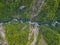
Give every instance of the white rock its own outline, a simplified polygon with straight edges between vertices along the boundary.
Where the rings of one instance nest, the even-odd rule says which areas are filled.
[[[1,26],[3,23],[0,23]]]
[[[22,22],[24,21],[20,20],[21,23],[24,23]]]
[[[25,8],[27,6],[20,6],[19,9],[21,9],[21,10]]]
[[[12,21],[8,22],[8,24],[12,23],[10,22]]]
[[[17,19],[13,19],[15,21],[19,21]]]
[[[45,26],[50,26],[47,24],[45,24]]]

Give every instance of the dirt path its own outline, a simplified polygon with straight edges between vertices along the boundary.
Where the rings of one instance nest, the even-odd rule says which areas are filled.
[[[44,2],[46,1],[44,0],[33,0],[32,9],[30,17],[31,15],[30,20],[31,22],[33,18],[38,15],[38,14],[42,7]],[[39,32],[38,25],[37,23],[30,22],[29,24],[30,30],[29,37],[28,35],[28,40],[30,40],[32,35],[33,33],[34,35],[34,39],[30,45],[35,45],[36,41],[37,41],[37,37]]]
[[[32,9],[30,17],[30,24],[29,22],[30,32],[28,38],[28,40],[30,40],[33,33],[34,35],[34,39],[30,45],[35,45],[36,41],[37,41],[37,37],[39,32],[38,25],[37,23],[31,22],[34,17],[37,16],[42,7],[44,2],[46,1],[44,0],[33,0]]]
[[[1,40],[0,41],[0,45],[8,45],[7,41],[6,41],[4,32],[3,31],[2,23],[0,23],[0,34]]]
[[[32,31],[34,35],[34,39],[31,44],[31,45],[35,45],[36,41],[37,41],[37,37],[39,32],[38,31],[38,25],[35,24],[34,26],[35,27],[30,30]]]
[[[34,36],[33,41],[29,45],[35,45],[37,40],[37,37],[39,33],[39,25],[36,23],[31,22],[29,23],[29,27],[30,27],[30,32],[28,37],[28,41],[30,41],[31,40],[32,35]],[[39,45],[48,45],[41,34],[41,38],[39,42]],[[34,35],[33,34],[34,34]]]
[[[32,42],[31,41],[30,45],[35,45],[36,41],[37,41],[37,37],[39,32],[38,28],[38,24],[37,23],[33,24],[35,23],[29,23],[30,32],[28,38],[29,42],[30,41],[33,34],[34,38]]]
[[[32,20],[32,18],[36,17],[41,10],[43,5],[45,1],[46,0],[34,0],[33,3],[32,7],[31,16],[30,20]]]
[[[27,26],[25,26],[20,30],[24,30]]]
[[[39,45],[48,45],[44,39],[42,35],[41,34],[41,38],[39,42]]]

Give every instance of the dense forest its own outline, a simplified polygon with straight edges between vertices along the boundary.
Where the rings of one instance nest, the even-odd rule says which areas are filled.
[[[60,45],[60,0],[0,0],[0,45]],[[4,35],[5,35],[5,39],[3,40],[3,38],[2,37],[4,37],[4,36],[1,36],[1,35],[3,35],[1,32],[4,32]],[[4,40],[7,42],[7,44],[5,44]],[[1,24],[3,29],[1,29]],[[30,36],[30,39],[29,39],[29,36]],[[36,42],[34,43],[34,41]],[[34,31],[31,30],[34,30]],[[36,41],[35,38],[36,38]],[[30,24],[30,23],[32,23]],[[39,25],[37,26],[37,25]],[[1,30],[3,30],[1,31]],[[34,37],[34,36],[36,36]],[[36,14],[36,15],[35,15]],[[34,31],[35,31],[35,32]],[[31,35],[31,36],[30,35]]]

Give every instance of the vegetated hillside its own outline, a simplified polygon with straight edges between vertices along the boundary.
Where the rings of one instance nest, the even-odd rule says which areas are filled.
[[[28,41],[29,30],[28,23],[20,24],[22,23],[17,22],[13,22],[11,23],[6,25],[6,24],[3,25],[5,34],[6,36],[6,40],[8,41],[8,45],[26,45]]]
[[[54,29],[49,28],[51,27],[45,26],[40,26],[40,30],[43,36],[43,37],[48,44],[49,45],[60,45],[60,34],[55,31],[54,30]],[[58,29],[57,28],[57,30],[58,30]]]
[[[0,0],[0,21],[6,21],[11,19],[12,18],[24,19],[29,18],[29,14],[30,6],[33,1],[34,0]],[[25,8],[21,10],[20,8],[21,6],[25,6]]]
[[[56,21],[60,22],[60,0],[45,0],[45,1],[40,11],[38,9],[38,12],[36,13],[38,13],[36,17],[34,17],[32,21],[35,22],[37,22],[39,25],[39,30],[38,35],[36,40],[37,40],[35,44],[36,45],[41,45],[40,42],[41,44],[41,40],[43,44],[45,40],[46,45],[60,45],[60,24],[56,24],[55,26],[50,25]],[[33,1],[37,1],[35,0],[0,0],[0,22],[4,22],[6,21],[6,22],[11,20],[15,18],[23,21],[29,21],[30,19],[30,14],[31,16],[30,12],[31,13]],[[34,34],[32,35],[30,41],[28,40],[29,34],[30,31],[28,22],[22,23],[18,22],[20,21],[15,22],[17,21],[12,21],[10,24],[6,24],[4,23],[3,26],[6,37],[6,39],[8,43],[8,45],[30,45],[34,39]],[[21,8],[23,5],[24,8],[23,9]],[[0,36],[0,40],[3,40],[1,38]],[[42,41],[43,38],[44,41]],[[49,25],[44,25],[47,24]],[[42,39],[41,37],[42,34]]]
[[[59,6],[60,1],[58,0],[50,0],[52,1],[46,0],[46,3],[45,1],[44,5],[41,10],[39,14],[37,14],[39,15],[34,18],[33,17],[33,21],[36,21],[40,23],[41,24],[45,24],[43,23],[47,24],[46,23],[50,24],[56,21],[56,20],[60,20],[59,16],[60,18],[59,11],[60,13],[59,9],[60,5]]]

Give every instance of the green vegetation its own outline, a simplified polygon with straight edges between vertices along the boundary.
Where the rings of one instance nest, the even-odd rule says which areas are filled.
[[[42,29],[40,29],[44,38],[48,44],[49,45],[60,45],[59,42],[60,44],[60,34],[59,34],[55,31],[54,31],[50,28],[46,26],[41,26],[40,28]]]
[[[0,0],[0,20],[2,21],[9,20],[11,17],[16,18],[22,19],[29,18],[29,14],[30,6],[32,2],[32,0],[24,0],[26,1],[22,0],[5,0],[7,1],[3,0]],[[22,6],[26,6],[27,7],[23,9],[25,10],[21,10],[18,8]]]
[[[4,30],[5,30],[6,38],[7,39],[9,45],[26,45],[27,42],[28,40],[29,28],[27,23],[22,24],[17,22],[12,22],[12,23],[7,25],[5,24],[3,25],[4,26]],[[25,26],[26,26],[26,27]],[[25,27],[25,28],[24,27]],[[24,29],[23,29],[24,28]]]
[[[39,42],[41,38],[42,33],[39,27],[39,33],[38,33],[36,45],[39,45]]]
[[[56,12],[58,15],[59,16],[58,12],[57,11],[58,7],[60,7],[59,4],[59,0],[46,0],[45,4],[42,8],[42,9],[38,15],[38,17],[37,15],[34,19],[33,17],[33,21],[36,21],[40,23],[38,24],[42,24],[46,23],[50,24],[57,20],[57,19],[56,15],[57,17]],[[59,18],[59,19],[60,19],[60,18]]]
[[[60,34],[60,24],[58,25],[55,26],[57,27],[51,27],[53,26],[49,27],[53,29],[53,31],[55,31]]]
[[[56,21],[56,20],[60,22],[60,0],[45,0],[45,2],[43,6],[40,11],[38,10],[35,12],[38,13],[37,16],[32,19],[33,22],[38,22],[36,23],[41,24],[39,28],[39,33],[38,33],[36,45],[40,45],[38,44],[39,42],[42,34],[43,36],[43,37],[47,43],[49,45],[60,45],[60,24],[58,24],[54,27],[50,25]],[[0,22],[5,22],[6,21],[7,22],[14,18],[21,19],[22,19],[22,21],[30,20],[30,16],[32,11],[32,6],[34,5],[32,5],[34,0],[0,0]],[[7,42],[8,40],[8,45],[27,45],[27,43],[31,43],[33,39],[34,36],[32,35],[31,39],[32,40],[28,41],[29,32],[30,28],[29,30],[29,26],[28,22],[24,22],[23,24],[19,22],[12,21],[10,24],[3,24],[4,30],[6,37]],[[18,9],[22,6],[27,6],[23,9]],[[44,24],[48,24],[50,26],[45,26]],[[1,36],[0,38],[1,40]]]

